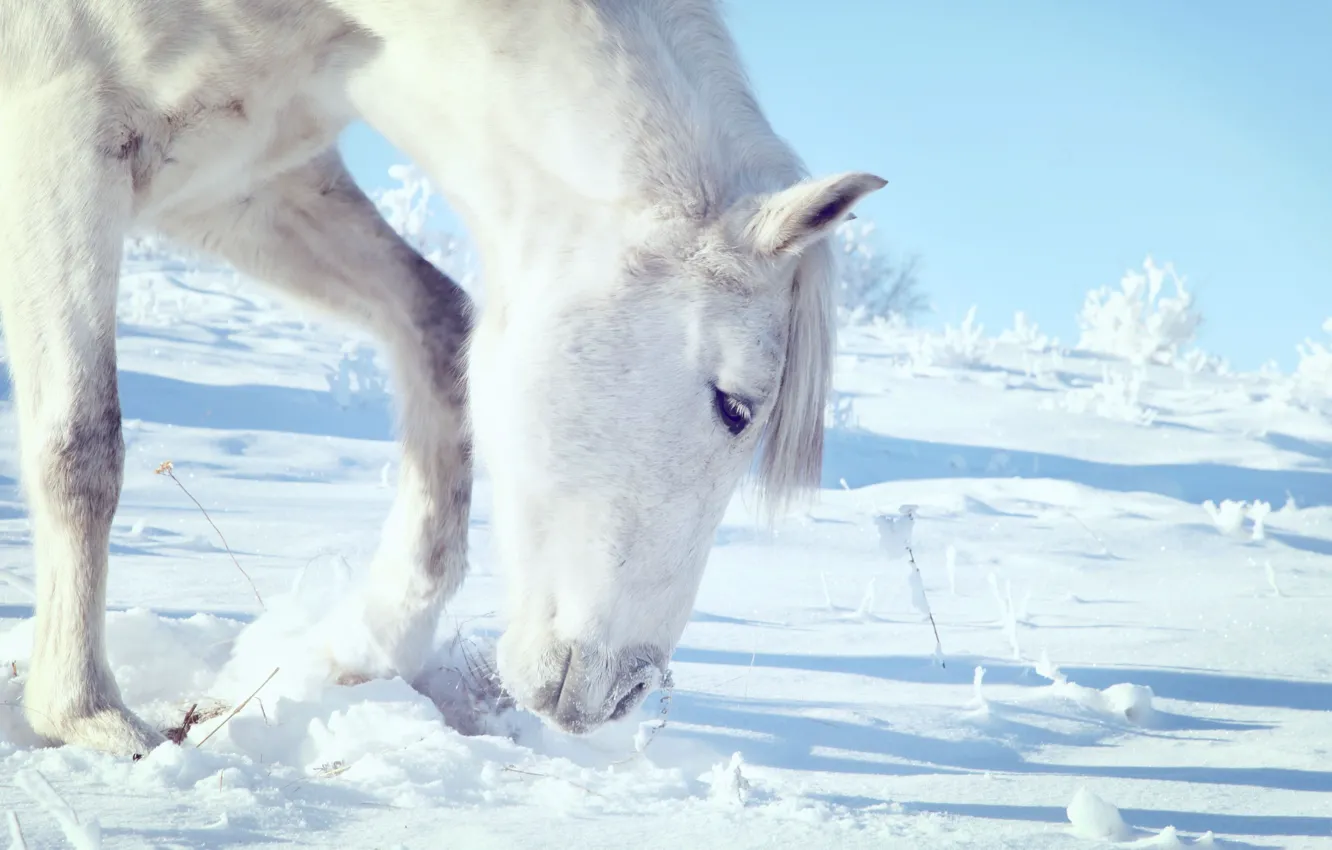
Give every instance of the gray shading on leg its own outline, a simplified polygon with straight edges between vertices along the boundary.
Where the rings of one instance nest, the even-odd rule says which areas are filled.
[[[36,733],[49,742],[79,745],[125,755],[147,753],[164,738],[126,709],[106,657],[105,618],[110,530],[122,487],[124,452],[116,372],[115,309],[123,234],[131,205],[130,142],[106,145],[91,90],[71,82],[68,86],[53,84],[38,95],[14,97],[0,121],[0,254],[0,312],[9,348],[15,408],[19,422],[21,473],[32,529],[37,589],[32,656],[24,691],[25,716]]]
[[[470,303],[464,291],[397,236],[351,179],[336,152],[332,151],[218,208],[172,216],[162,229],[173,238],[219,255],[241,271],[368,328],[386,344],[393,365],[402,455],[397,494],[371,569],[371,583],[354,603],[370,640],[351,640],[335,653],[335,662],[348,679],[398,674],[411,681],[420,671],[445,602],[465,578],[472,474],[463,353],[470,327]]]

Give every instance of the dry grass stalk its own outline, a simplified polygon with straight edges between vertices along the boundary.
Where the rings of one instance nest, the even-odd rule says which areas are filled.
[[[195,747],[200,748],[214,735],[229,723],[258,693],[265,686],[276,676],[280,668],[275,668],[261,684],[244,700],[232,710],[222,722],[205,736]]]
[[[199,509],[217,534],[236,567],[249,583],[262,609],[266,611],[266,607],[256,586],[246,571],[242,568],[217,525],[201,504],[175,475],[172,461],[168,460],[161,463],[154,472],[159,475],[165,475],[171,479]]]
[[[935,619],[931,608],[926,601],[927,615],[928,619],[936,639],[936,649],[935,656],[941,668],[946,668],[946,662],[943,657],[941,643]],[[915,573],[920,584],[920,591],[922,595],[924,594],[923,585],[923,579],[920,578],[920,572],[914,557],[913,549],[909,544],[906,548],[906,550],[911,568]]]
[[[322,778],[329,778],[338,776],[350,769],[351,765],[343,760],[335,760],[333,762],[319,765],[314,769],[316,774]]]
[[[592,789],[578,783],[549,774],[538,772],[524,770],[519,768],[514,765],[504,765],[503,771],[529,777],[553,779],[565,782],[573,787],[588,793],[599,797],[604,796]]]

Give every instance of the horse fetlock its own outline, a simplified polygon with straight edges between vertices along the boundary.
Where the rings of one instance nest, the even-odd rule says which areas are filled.
[[[376,596],[363,596],[349,601],[328,623],[327,648],[332,661],[332,680],[338,684],[355,684],[372,679],[400,677],[411,683],[423,671],[432,651],[443,599],[416,599],[391,602]]]

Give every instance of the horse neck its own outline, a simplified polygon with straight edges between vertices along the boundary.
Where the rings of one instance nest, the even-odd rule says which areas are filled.
[[[422,165],[464,221],[480,251],[488,286],[511,286],[542,269],[541,279],[580,280],[612,267],[604,259],[636,239],[635,230],[660,217],[705,218],[747,192],[775,189],[797,177],[798,165],[758,112],[719,22],[707,4],[659,0],[631,7],[593,2],[516,4],[474,0],[434,0],[395,20],[371,19],[365,23],[383,39],[382,49],[348,83],[354,105],[366,120]],[[688,47],[708,38],[717,44]]]

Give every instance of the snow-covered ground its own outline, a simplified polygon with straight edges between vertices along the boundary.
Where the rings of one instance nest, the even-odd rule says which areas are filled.
[[[1115,840],[1131,846],[1332,847],[1332,412],[1308,377],[1232,373],[1196,357],[1143,366],[1054,346],[1023,324],[999,338],[967,325],[938,334],[863,325],[843,330],[821,500],[771,533],[760,529],[739,493],[719,532],[693,618],[673,659],[674,692],[588,739],[570,739],[515,711],[496,716],[468,699],[500,624],[484,469],[477,480],[470,578],[439,629],[438,675],[425,696],[398,680],[341,687],[322,683],[321,617],[368,560],[393,493],[395,454],[383,371],[355,333],[283,302],[226,270],[141,251],[126,262],[121,299],[121,387],[128,455],[124,493],[113,534],[108,643],[128,703],[163,728],[180,724],[190,706],[209,719],[137,763],[80,750],[35,748],[18,709],[31,638],[30,539],[16,480],[16,432],[5,383],[0,397],[0,810],[16,814],[29,848],[299,846],[341,848],[576,847],[1096,847]],[[909,564],[900,548],[883,548],[875,514],[917,504],[912,546],[943,645],[940,666],[930,625],[914,604]],[[209,514],[263,598],[266,614],[205,516],[158,466],[164,461]]]

